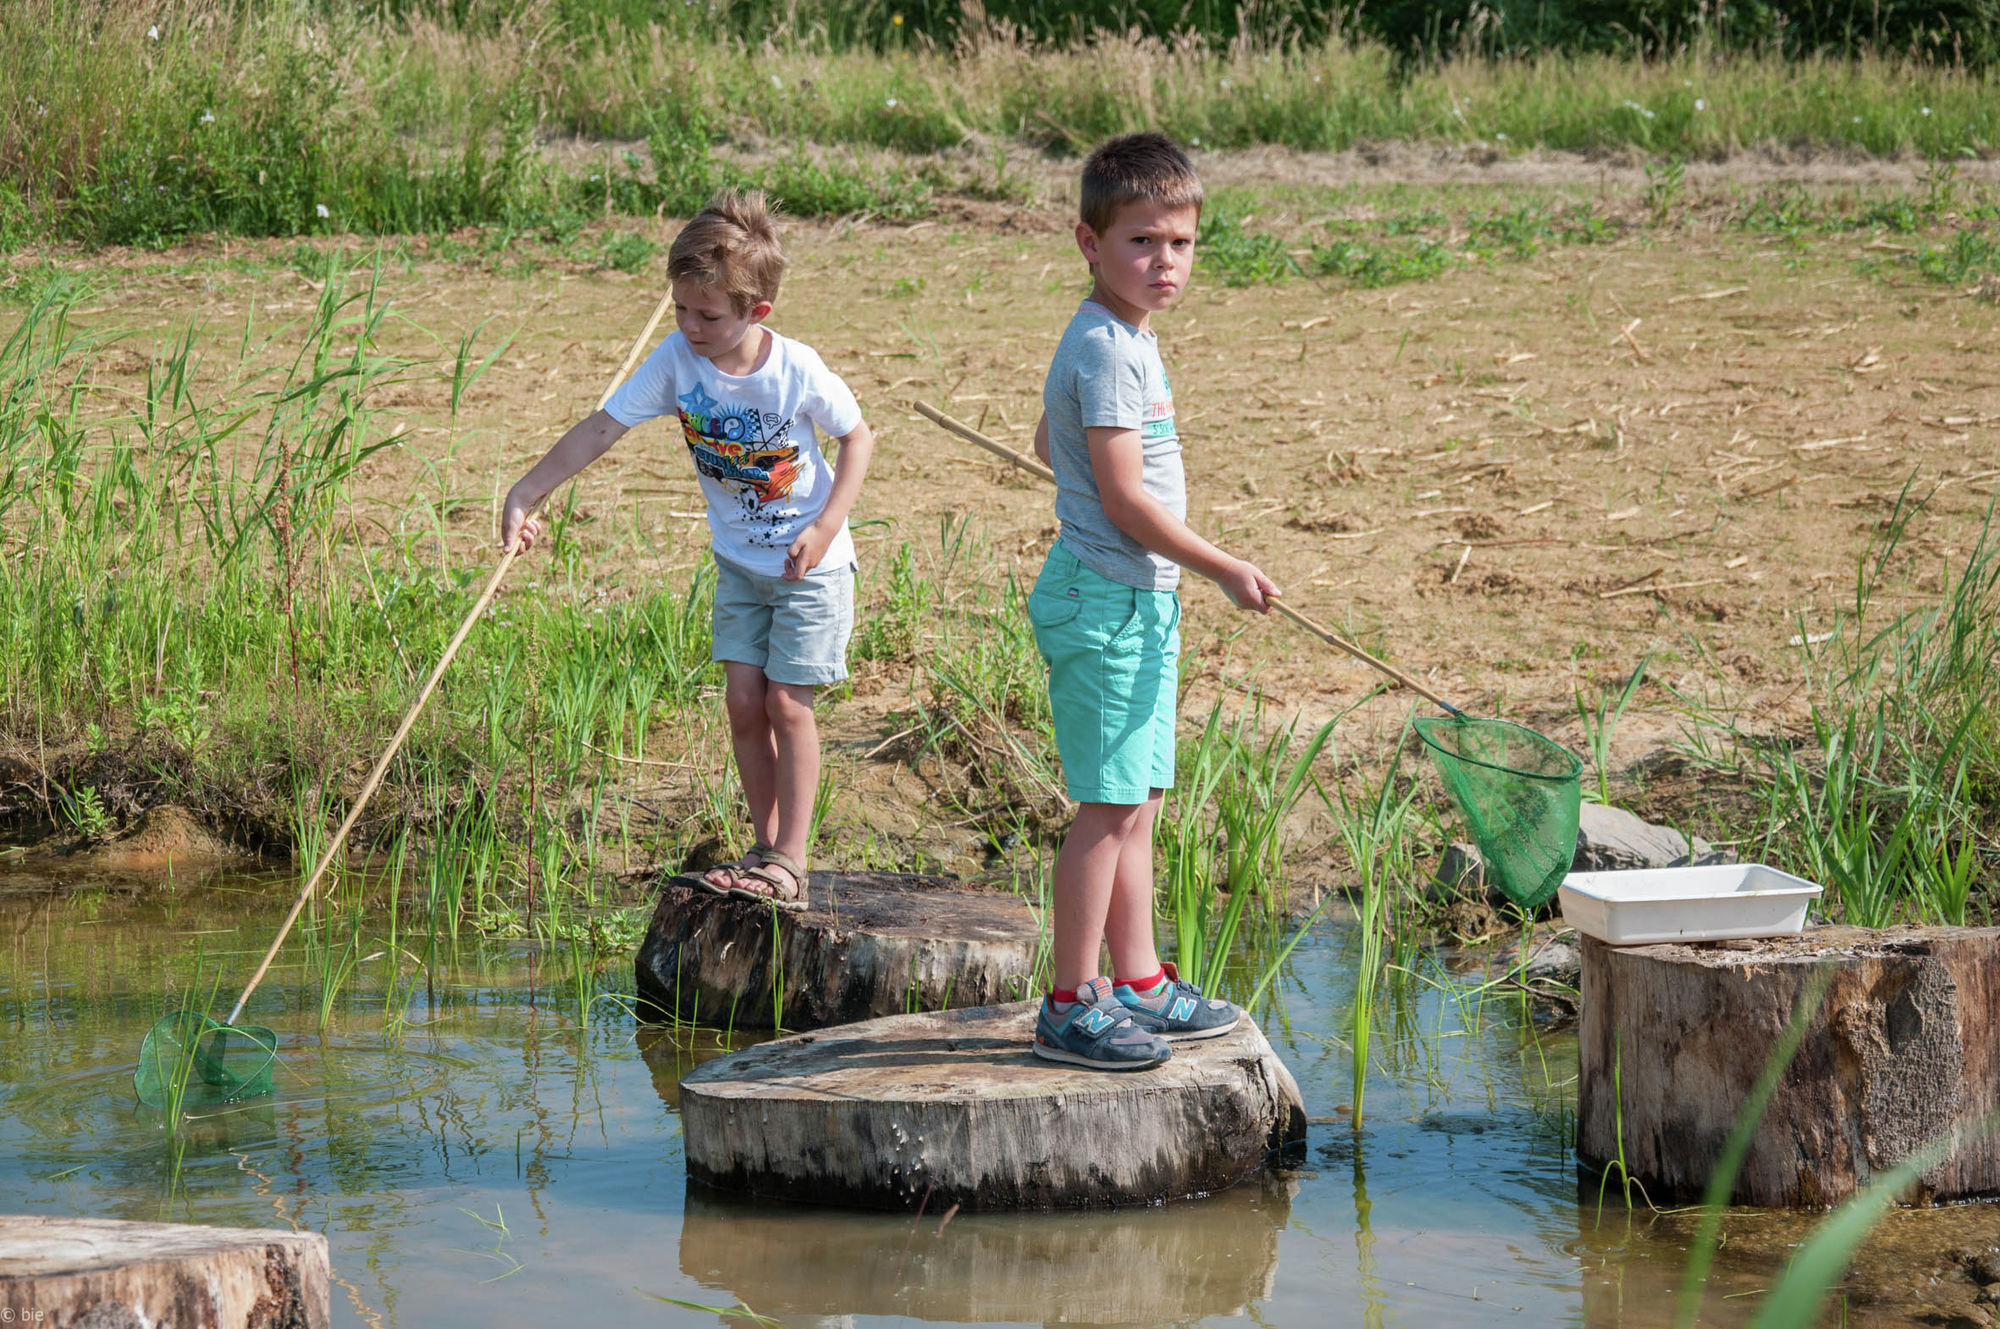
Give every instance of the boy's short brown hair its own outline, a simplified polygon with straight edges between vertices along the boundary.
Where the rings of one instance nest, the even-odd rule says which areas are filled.
[[[1150,131],[1113,138],[1095,148],[1084,162],[1081,181],[1080,221],[1102,236],[1122,207],[1140,201],[1174,208],[1191,207],[1200,210],[1204,200],[1204,190],[1187,155],[1166,134]]]
[[[668,266],[669,279],[719,287],[727,294],[735,311],[741,315],[758,303],[776,300],[786,263],[765,194],[724,189],[688,223],[671,244]]]

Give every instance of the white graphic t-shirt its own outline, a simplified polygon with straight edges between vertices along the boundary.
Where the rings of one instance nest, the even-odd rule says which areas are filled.
[[[668,336],[604,407],[607,413],[627,428],[666,414],[676,413],[705,497],[714,554],[756,574],[781,576],[788,547],[825,509],[835,475],[817,436],[842,437],[861,425],[863,417],[854,395],[809,346],[773,332],[764,365],[744,376],[727,375],[689,348],[681,332]],[[855,562],[851,533],[843,522],[816,570],[829,571]]]

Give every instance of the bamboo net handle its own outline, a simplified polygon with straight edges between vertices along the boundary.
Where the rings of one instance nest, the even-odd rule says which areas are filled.
[[[1052,483],[1057,479],[1052,470],[1033,457],[1006,446],[919,400],[911,404],[921,414],[967,441],[1012,463],[1022,469]]]
[[[1271,608],[1321,640],[1373,668],[1454,716],[1462,716],[1463,712],[1407,673],[1374,656],[1356,644],[1295,611],[1274,595],[1267,598]],[[1053,472],[1034,458],[986,436],[977,430],[939,411],[922,400],[911,404],[922,415],[965,440],[1032,473],[1052,482],[1055,478]]]
[[[290,931],[378,787],[415,722],[476,621],[491,602],[520,551],[518,538],[514,547],[506,551],[479,596],[459,626],[364,783],[345,818],[321,856],[260,963],[225,1022],[233,1025],[276,957]],[[639,359],[671,302],[670,292],[662,298],[622,364],[598,401],[597,409],[601,411]]]
[[[1274,610],[1316,637],[1375,669],[1456,717],[1464,714],[1461,710],[1435,693],[1408,673],[1371,654],[1353,642],[1333,632],[1283,603],[1280,595],[1267,595],[1267,601]]]

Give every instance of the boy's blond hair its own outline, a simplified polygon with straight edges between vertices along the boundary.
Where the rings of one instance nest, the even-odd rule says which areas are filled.
[[[739,315],[762,302],[775,302],[787,263],[763,192],[724,189],[688,223],[671,244],[668,267],[670,281],[688,280],[724,290]]]
[[[1166,134],[1150,131],[1113,138],[1095,148],[1084,162],[1081,181],[1080,221],[1101,236],[1113,223],[1120,209],[1132,203],[1145,202],[1173,208],[1192,207],[1199,211],[1204,200],[1204,189],[1187,156]]]

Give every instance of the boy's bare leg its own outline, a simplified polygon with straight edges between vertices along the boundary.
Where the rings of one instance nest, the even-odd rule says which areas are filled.
[[[1147,804],[1081,803],[1060,851],[1053,871],[1053,987],[1071,991],[1098,974],[1099,956],[1120,864],[1137,823],[1146,817]]]
[[[725,703],[730,723],[733,753],[758,843],[775,845],[780,823],[778,791],[778,753],[768,713],[768,695],[772,687],[759,667],[741,662],[725,661]]]
[[[1153,851],[1153,830],[1164,796],[1163,790],[1153,790],[1145,803],[1139,805],[1117,862],[1104,926],[1115,978],[1120,982],[1144,979],[1162,971],[1155,938]]]
[[[766,843],[798,862],[805,863],[809,847],[811,818],[819,784],[820,750],[814,711],[815,686],[770,682],[765,691],[765,708],[768,730],[774,742],[773,800],[776,824]]]

